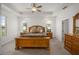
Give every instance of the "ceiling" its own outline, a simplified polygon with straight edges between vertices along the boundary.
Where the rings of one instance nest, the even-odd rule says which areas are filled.
[[[72,4],[66,3],[38,3],[38,5],[42,5],[41,12],[39,13],[48,14],[53,14],[61,10],[62,10],[62,8],[66,6],[70,6]],[[23,15],[28,14],[26,15],[31,14],[32,14],[32,10],[28,8],[32,8],[32,3],[4,3],[4,5],[8,6],[8,7],[17,12]]]

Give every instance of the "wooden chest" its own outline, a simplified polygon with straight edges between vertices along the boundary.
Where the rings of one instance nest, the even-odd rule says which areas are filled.
[[[70,35],[66,34],[65,35],[64,47],[72,54],[79,54],[79,36],[74,35]]]

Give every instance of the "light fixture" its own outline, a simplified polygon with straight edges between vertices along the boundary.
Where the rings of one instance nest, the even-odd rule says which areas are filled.
[[[42,5],[38,5],[37,3],[32,3],[32,7],[30,8],[25,8],[27,9],[31,9],[33,13],[34,12],[41,12]]]
[[[36,7],[34,7],[33,6],[32,11],[37,11]]]
[[[50,29],[52,28],[48,27],[46,28]]]
[[[26,32],[26,28],[27,27],[23,26],[23,32]]]
[[[47,32],[51,32],[51,26],[50,25],[52,24],[47,24]]]

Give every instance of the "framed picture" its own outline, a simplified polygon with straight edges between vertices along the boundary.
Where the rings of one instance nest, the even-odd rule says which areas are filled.
[[[7,21],[5,16],[0,16],[0,37],[6,36],[7,32],[7,22],[5,21]]]

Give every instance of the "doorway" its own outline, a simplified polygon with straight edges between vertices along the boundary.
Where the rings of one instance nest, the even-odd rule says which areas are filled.
[[[62,23],[62,42],[64,42],[64,34],[68,33],[69,31],[69,20],[67,19],[65,20],[63,20]]]

